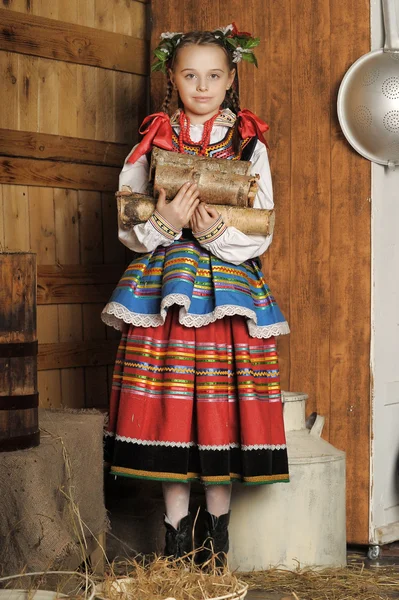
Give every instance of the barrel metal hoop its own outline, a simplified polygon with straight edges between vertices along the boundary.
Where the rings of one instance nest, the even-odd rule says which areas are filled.
[[[31,434],[5,439],[0,439],[0,452],[6,451],[10,451],[21,450],[34,447],[40,445],[40,430]]]
[[[15,342],[0,344],[0,358],[12,358],[23,357],[36,356],[38,352],[38,340],[31,342]]]
[[[28,395],[21,395],[9,396],[11,395],[4,396],[0,396],[0,410],[22,410],[36,408],[38,407],[39,395],[37,391],[36,393]]]

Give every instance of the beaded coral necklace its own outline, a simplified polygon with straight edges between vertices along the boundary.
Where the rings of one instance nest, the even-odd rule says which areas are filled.
[[[181,110],[179,117],[179,124],[180,128],[179,137],[179,151],[184,154],[184,144],[186,143],[194,145],[196,143],[192,141],[190,134],[190,125],[191,125],[189,117]],[[219,110],[213,117],[204,123],[203,133],[201,139],[199,143],[200,147],[199,155],[205,155],[207,148],[209,144],[213,125],[216,119],[219,115],[221,111]]]

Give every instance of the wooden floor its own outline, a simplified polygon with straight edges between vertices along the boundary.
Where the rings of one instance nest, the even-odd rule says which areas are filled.
[[[266,591],[256,590],[252,590],[247,593],[246,600],[295,600],[295,596],[282,596],[278,593],[270,593]]]
[[[375,569],[388,567],[393,568],[395,573],[397,572],[399,582],[399,541],[382,547],[381,557],[376,560],[367,560],[366,555],[367,547],[363,546],[349,546],[347,556],[348,565],[355,564],[364,564],[365,569]],[[249,590],[245,600],[297,600],[295,596],[273,592],[269,592],[266,590]],[[399,592],[388,595],[386,597],[393,600],[399,598]],[[392,570],[390,574],[392,577]]]
[[[265,591],[260,591],[256,590],[254,591],[250,591],[247,593],[246,600],[295,600],[294,596],[281,596],[281,594],[275,593],[269,593]]]

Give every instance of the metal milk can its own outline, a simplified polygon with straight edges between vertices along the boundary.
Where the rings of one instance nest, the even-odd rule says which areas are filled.
[[[346,509],[345,486],[345,454],[320,438],[325,417],[317,416],[310,430],[305,425],[305,406],[308,395],[303,393],[283,392],[284,412],[290,476],[290,482],[256,486],[235,485],[233,489],[230,526],[230,550],[228,556],[229,568],[241,571],[262,570],[274,567],[293,569],[305,567],[337,567],[346,565]]]

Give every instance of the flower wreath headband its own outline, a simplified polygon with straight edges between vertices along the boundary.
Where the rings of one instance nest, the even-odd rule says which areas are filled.
[[[234,22],[226,27],[222,27],[212,31],[216,39],[220,39],[228,52],[232,53],[232,59],[236,64],[242,60],[258,65],[257,60],[252,50],[260,44],[260,38],[254,38],[250,33],[238,31]],[[161,71],[167,75],[167,69],[182,38],[184,38],[184,33],[178,32],[166,32],[161,34],[161,42],[154,51],[155,60],[151,68],[152,71]]]

